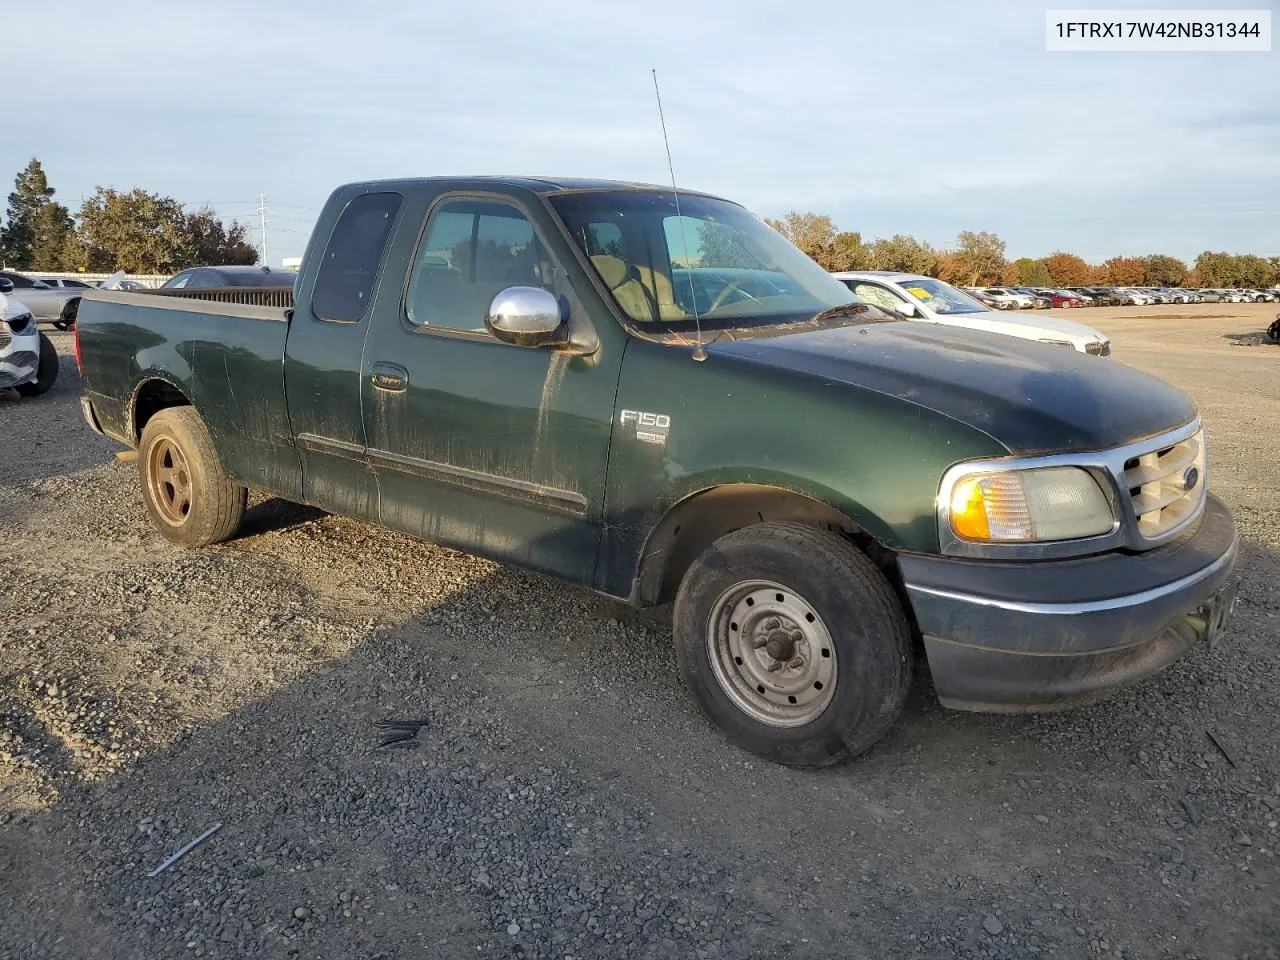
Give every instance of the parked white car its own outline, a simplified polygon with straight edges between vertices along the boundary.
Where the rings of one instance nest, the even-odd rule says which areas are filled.
[[[1120,287],[1116,289],[1125,296],[1131,298],[1132,303],[1136,305],[1149,305],[1155,302],[1155,298],[1148,293],[1137,288],[1129,287]]]
[[[1095,356],[1110,356],[1111,341],[1100,332],[1086,325],[1051,315],[1037,314],[1013,317],[988,307],[962,291],[937,279],[905,273],[873,271],[835,272],[835,277],[845,283],[860,300],[908,318],[1006,335],[1067,347]]]
[[[46,392],[57,379],[59,360],[55,349],[46,336],[39,331],[35,318],[24,304],[5,295],[13,291],[13,283],[0,278],[0,390],[15,389],[23,396],[33,396]]]
[[[1007,303],[1012,307],[1018,309],[1027,309],[1035,306],[1035,297],[1004,287],[992,287],[990,288],[981,288],[983,294],[988,297],[999,305],[1003,306]]]

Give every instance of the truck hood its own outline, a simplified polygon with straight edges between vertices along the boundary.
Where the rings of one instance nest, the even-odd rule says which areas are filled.
[[[1196,407],[1185,394],[1153,377],[1111,360],[1092,357],[1059,347],[939,325],[904,321],[809,331],[757,339],[714,343],[707,348],[713,360],[724,357],[786,369],[827,382],[841,383],[895,397],[935,411],[987,433],[1013,453],[1104,449],[1176,428],[1196,417]]]

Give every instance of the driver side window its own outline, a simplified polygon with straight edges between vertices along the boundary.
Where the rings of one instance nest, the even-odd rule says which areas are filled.
[[[517,207],[503,201],[459,198],[443,201],[433,212],[418,252],[405,304],[409,320],[417,326],[488,335],[484,323],[491,301],[501,290],[514,286],[538,287],[554,292],[554,266],[529,221]]]
[[[898,293],[880,285],[863,281],[855,281],[852,286],[852,290],[860,301],[877,307],[888,312],[893,312],[897,303],[908,303],[907,298]]]

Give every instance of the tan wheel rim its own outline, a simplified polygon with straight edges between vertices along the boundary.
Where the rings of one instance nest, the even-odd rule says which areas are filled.
[[[185,523],[189,516],[192,505],[192,490],[191,475],[184,455],[176,443],[169,437],[161,436],[151,445],[147,458],[147,485],[149,495],[161,518],[170,525],[179,526]]]

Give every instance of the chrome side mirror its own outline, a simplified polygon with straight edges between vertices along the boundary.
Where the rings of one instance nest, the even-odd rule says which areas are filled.
[[[0,278],[0,294],[6,294],[11,293],[14,289],[14,285],[12,281],[6,278]]]
[[[903,317],[908,319],[916,317],[918,313],[917,308],[912,304],[900,301],[894,304],[894,311]]]
[[[496,338],[505,342],[525,346],[560,347],[569,345],[569,336],[559,299],[553,294],[541,288],[524,286],[513,286],[500,291],[492,301],[485,319],[485,326]]]

